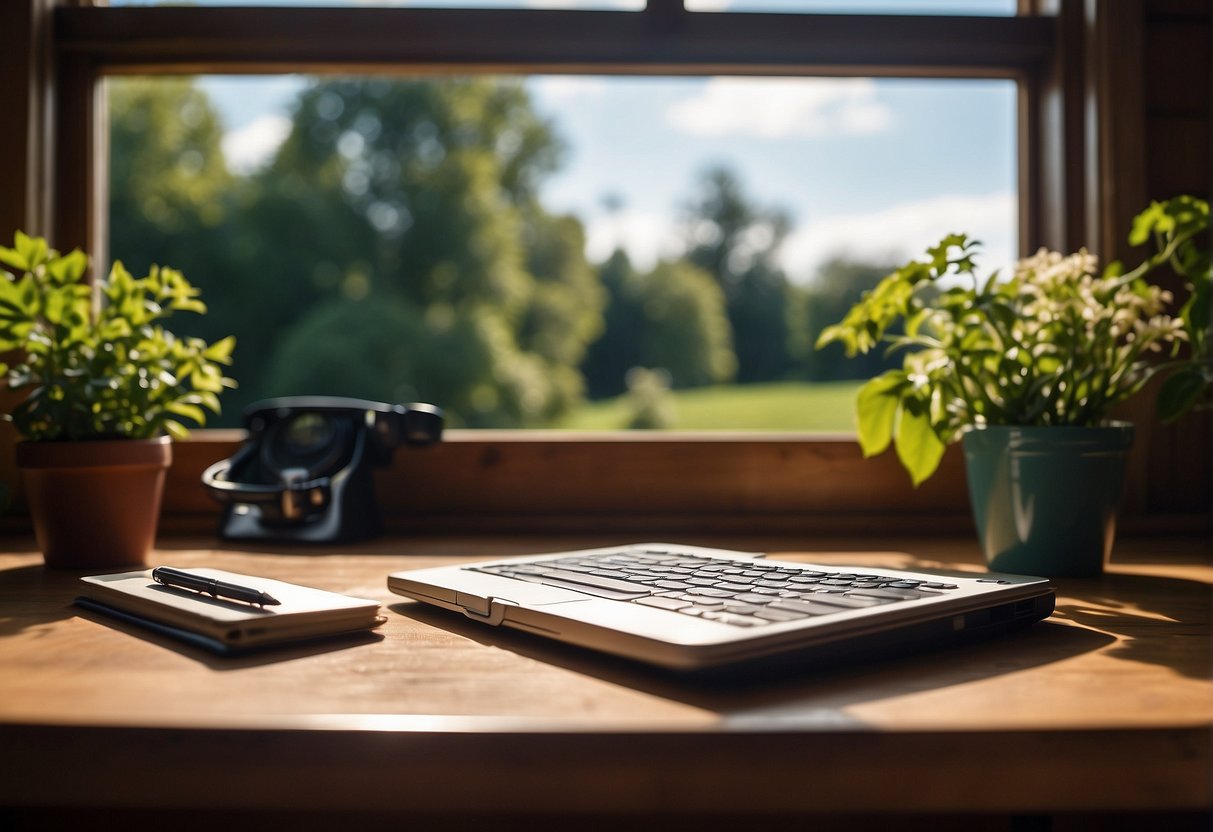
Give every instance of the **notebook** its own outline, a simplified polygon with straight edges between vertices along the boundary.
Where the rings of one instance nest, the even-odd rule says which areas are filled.
[[[817,564],[766,559],[762,554],[665,543],[645,543],[557,553],[392,573],[386,582],[393,593],[462,614],[475,621],[512,628],[671,669],[693,671],[781,657],[799,661],[866,654],[886,648],[941,644],[956,637],[1009,631],[1049,616],[1056,599],[1048,580],[1018,575]]]
[[[146,570],[82,577],[82,595],[75,600],[76,605],[176,638],[220,654],[226,654],[305,640],[368,630],[383,622],[377,602],[270,579],[207,568],[192,568],[189,573],[253,588],[266,593],[280,603],[270,608],[218,597],[154,582],[151,570]]]

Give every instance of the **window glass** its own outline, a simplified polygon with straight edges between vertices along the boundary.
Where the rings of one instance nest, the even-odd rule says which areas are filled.
[[[1010,16],[1016,15],[1016,0],[683,0],[688,11],[717,12],[766,12],[854,14],[944,14]],[[643,0],[109,0],[109,6],[188,5],[197,6],[374,7],[467,8],[536,8],[640,10],[646,6]]]
[[[824,13],[835,14],[934,14],[1000,16],[1015,16],[1017,0],[684,0],[684,6],[688,11],[708,12]]]
[[[348,8],[352,7],[411,8],[519,9],[523,8],[638,11],[645,7],[645,0],[109,0],[109,6],[214,6],[270,7],[274,6]]]
[[[811,349],[815,336],[891,268],[951,232],[964,231],[984,241],[988,267],[1008,263],[1016,254],[1015,87],[1012,81],[843,78],[699,78],[594,76],[342,78],[206,76],[110,78],[106,83],[111,117],[110,252],[136,271],[156,262],[180,268],[202,290],[211,310],[207,318],[174,323],[212,338],[235,333],[238,389],[224,399],[226,424],[236,424],[243,404],[274,395],[324,394],[441,404],[457,426],[816,430],[849,431],[856,381],[883,369],[882,355],[855,361]]]

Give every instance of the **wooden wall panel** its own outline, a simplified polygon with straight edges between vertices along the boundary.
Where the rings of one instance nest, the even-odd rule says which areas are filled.
[[[1148,0],[1144,22],[1145,124],[1143,153],[1146,159],[1146,192],[1149,199],[1164,199],[1184,192],[1209,199],[1213,149],[1210,126],[1212,66],[1211,3],[1176,0]],[[1151,424],[1144,439],[1150,447],[1148,481],[1150,486],[1146,510],[1155,512],[1190,511],[1213,517],[1213,416],[1195,413],[1175,426]]]

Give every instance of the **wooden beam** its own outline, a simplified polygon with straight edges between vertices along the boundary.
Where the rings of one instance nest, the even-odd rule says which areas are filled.
[[[1047,18],[933,17],[758,14],[669,14],[661,4],[650,13],[527,10],[446,10],[395,8],[313,9],[152,7],[58,9],[55,38],[63,51],[88,54],[110,72],[175,72],[380,71],[461,69],[576,72],[785,73],[952,76],[967,75],[1004,76],[1047,60],[1053,49],[1054,23]]]
[[[33,234],[48,234],[51,211],[49,193],[50,172],[47,136],[50,130],[51,81],[49,63],[52,0],[10,0],[0,4],[0,97],[5,113],[5,129],[0,131],[0,159],[6,160],[0,167],[0,241],[11,244],[12,234],[17,228]]]

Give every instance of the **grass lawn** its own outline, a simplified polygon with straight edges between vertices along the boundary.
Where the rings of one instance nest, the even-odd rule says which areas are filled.
[[[854,432],[854,399],[862,381],[822,383],[792,382],[723,386],[677,391],[670,393],[677,418],[674,430],[750,430]],[[616,430],[625,427],[629,417],[627,395],[618,398],[589,403],[572,414],[556,427],[577,430]]]

